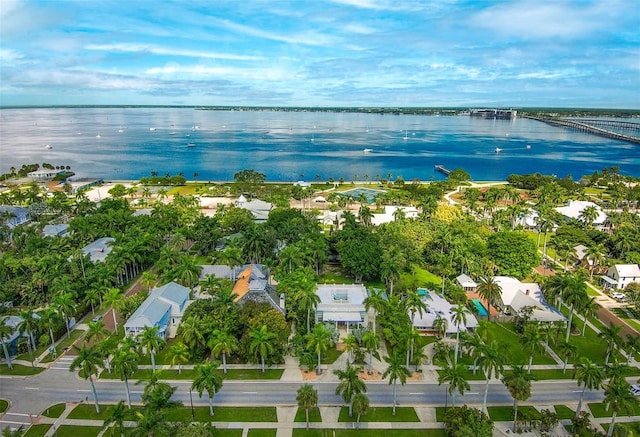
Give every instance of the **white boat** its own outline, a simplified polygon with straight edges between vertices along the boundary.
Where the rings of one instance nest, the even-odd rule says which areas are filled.
[[[496,147],[495,150],[496,153],[499,153],[503,150],[500,148]]]
[[[52,146],[48,144],[47,143],[44,147],[46,148],[44,149],[52,149]]]
[[[156,128],[150,127],[149,130],[150,131],[152,132],[156,130]]]
[[[405,136],[403,138],[404,141],[407,141],[408,139],[408,132],[409,131],[405,130]]]
[[[193,143],[189,143],[188,142],[187,147],[195,147],[195,144]]]
[[[527,150],[530,150],[531,149],[531,145],[527,144],[526,147]]]
[[[101,138],[101,136],[99,132],[96,136],[96,138]]]
[[[370,148],[366,148],[362,151],[365,153],[370,153],[374,150]]]
[[[176,132],[170,132],[169,135],[176,135]]]

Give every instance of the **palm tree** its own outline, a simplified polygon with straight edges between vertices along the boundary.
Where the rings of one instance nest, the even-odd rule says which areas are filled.
[[[346,361],[353,361],[354,356],[353,352],[360,349],[359,348],[358,340],[353,333],[349,333],[344,339],[343,341],[345,348],[345,350],[348,354],[348,360]]]
[[[113,424],[117,428],[119,432],[121,437],[124,437],[124,422],[126,418],[127,414],[125,405],[123,400],[121,400],[115,405],[111,406],[107,408],[108,417],[104,421],[102,426],[106,428]],[[111,433],[113,437],[113,430]]]
[[[600,331],[597,335],[607,343],[607,348],[605,360],[605,364],[608,364],[609,359],[612,352],[620,346],[621,340],[620,334],[622,330],[622,326],[614,325],[611,321],[609,326],[600,329]]]
[[[163,347],[165,343],[164,339],[158,336],[159,327],[157,326],[149,327],[151,326],[147,326],[143,328],[143,329],[139,337],[139,343],[141,348],[145,349],[148,354],[150,355],[152,367],[152,372],[156,372],[155,361],[155,354]]]
[[[467,352],[469,356],[474,359],[473,366],[473,372],[475,376],[477,369],[477,363],[480,356],[479,353],[479,349],[485,342],[484,338],[475,330],[472,334],[464,333],[465,334],[462,339],[463,345]]]
[[[567,364],[570,358],[575,358],[577,354],[577,347],[573,344],[567,342],[563,342],[557,345],[558,355],[563,358],[563,375],[566,371]]]
[[[18,314],[18,316],[21,320],[16,327],[19,332],[28,337],[29,352],[36,349],[33,333],[38,329],[39,324],[38,319],[35,313],[29,309],[21,310]]]
[[[492,277],[484,277],[486,278],[481,278],[481,282],[478,286],[477,290],[480,296],[485,300],[487,304],[488,314],[488,321],[491,321],[491,307],[496,307],[496,303],[501,299],[502,294],[502,290],[499,284],[494,281],[496,280]]]
[[[94,321],[88,322],[88,328],[85,335],[85,342],[90,342],[94,337],[98,341],[105,336],[109,335],[109,331],[105,328],[104,329],[104,324],[103,320]]]
[[[70,338],[69,318],[75,310],[75,304],[74,299],[72,293],[64,293],[56,296],[52,299],[52,303],[56,308],[62,315],[65,321],[65,325],[67,333],[67,338]]]
[[[253,329],[249,334],[251,340],[250,347],[250,351],[256,358],[260,355],[262,373],[265,373],[265,361],[266,357],[273,353],[274,347],[274,342],[277,338],[277,334],[269,331],[266,325],[262,325],[260,328]]]
[[[581,393],[575,417],[578,418],[582,408],[582,403],[586,389],[593,390],[597,390],[601,388],[602,384],[606,377],[603,369],[585,357],[581,357],[578,362],[574,367],[574,378],[576,379],[578,386],[584,385]]]
[[[107,306],[112,308],[112,315],[116,335],[118,332],[118,327],[116,315],[116,308],[118,308],[122,301],[124,297],[124,292],[117,288],[109,288],[103,299]]]
[[[307,349],[311,349],[317,354],[317,365],[316,372],[319,376],[321,373],[321,354],[327,351],[330,346],[333,345],[333,341],[331,337],[331,332],[322,324],[316,325],[311,333],[307,335]]]
[[[380,342],[379,338],[374,331],[368,331],[363,334],[362,339],[363,346],[368,349],[369,355],[369,374],[373,373],[372,372],[373,356],[373,351],[377,350],[380,346]]]
[[[207,362],[201,365],[196,365],[195,369],[196,373],[196,377],[193,382],[191,388],[197,390],[200,398],[202,397],[204,391],[207,392],[209,400],[209,408],[210,416],[214,416],[213,405],[213,398],[216,393],[219,392],[222,387],[223,381],[221,376],[217,370],[217,364],[211,362]]]
[[[69,369],[72,372],[79,368],[83,375],[84,379],[89,379],[95,403],[96,412],[100,415],[100,410],[95,385],[93,379],[93,375],[97,373],[99,365],[101,364],[101,357],[96,348],[92,347],[90,348],[85,345],[79,348],[73,344],[73,348],[77,355],[75,359],[72,362]]]
[[[514,400],[513,408],[514,410],[514,423],[513,432],[516,432],[518,411],[518,401],[526,401],[531,395],[531,381],[535,378],[524,370],[524,366],[518,365],[514,365],[511,372],[503,377],[502,380]]]
[[[466,325],[467,321],[467,315],[470,313],[464,305],[460,304],[452,308],[452,321],[456,327],[456,341],[454,355],[454,365],[457,364],[458,355],[459,349],[459,339],[460,335],[461,325]]]
[[[448,320],[444,317],[438,315],[434,320],[433,324],[433,328],[434,330],[440,338],[444,338],[446,334],[448,327]]]
[[[176,282],[186,287],[192,288],[197,282],[199,278],[202,268],[201,266],[197,265],[195,259],[190,256],[183,256],[173,270],[175,277]]]
[[[527,372],[530,373],[533,360],[533,357],[536,352],[541,352],[544,350],[543,346],[541,342],[541,337],[538,325],[531,323],[525,326],[524,332],[520,338],[520,341],[524,349],[529,352],[529,361],[528,368]]]
[[[136,351],[125,347],[116,350],[113,357],[111,364],[114,373],[116,373],[124,383],[125,387],[128,408],[131,409],[131,401],[128,381],[138,369],[138,364],[139,356]]]
[[[611,382],[606,386],[604,394],[605,394],[604,403],[610,406],[613,413],[611,423],[606,437],[611,437],[615,426],[615,420],[619,412],[624,411],[630,414],[640,403],[636,397],[631,392],[631,387],[625,380],[621,379],[613,383]]]
[[[596,301],[596,297],[590,297],[581,304],[579,311],[582,315],[583,321],[583,327],[581,335],[584,337],[586,332],[587,324],[588,326],[587,319],[596,315],[597,315],[600,305]]]
[[[7,346],[7,339],[12,335],[14,331],[12,327],[7,324],[8,317],[3,317],[0,321],[0,339],[7,364],[9,370],[12,370],[12,366],[11,359]]]
[[[564,291],[562,296],[565,303],[570,306],[569,317],[567,324],[567,330],[565,339],[565,343],[569,341],[571,330],[571,325],[573,313],[576,306],[580,307],[582,303],[589,299],[586,290],[586,284],[583,278],[576,274],[570,274],[568,276]]]
[[[390,295],[393,295],[393,287],[394,283],[399,277],[406,263],[406,259],[398,247],[393,246],[387,251],[383,252],[380,267],[380,271],[381,277],[389,287]],[[397,209],[395,212],[402,211],[401,209]]]
[[[55,346],[55,340],[54,336],[53,331],[57,326],[60,321],[59,315],[54,308],[50,306],[46,308],[41,312],[39,313],[41,326],[48,331],[50,338],[54,356],[56,355]]]
[[[316,274],[309,268],[296,269],[296,272],[294,282],[292,285],[296,290],[293,299],[298,304],[298,308],[303,311],[306,311],[306,322],[307,334],[310,334],[310,319],[311,311],[314,310],[321,301],[320,297],[316,293]]]
[[[179,328],[179,332],[182,337],[183,342],[192,350],[197,349],[204,345],[205,345],[205,334],[208,328],[206,321],[201,317],[195,314],[189,316],[182,321]]]
[[[504,371],[504,365],[506,361],[506,357],[500,344],[495,340],[488,343],[484,343],[479,347],[477,352],[479,356],[478,361],[478,365],[482,370],[486,380],[482,411],[487,412],[487,400],[490,378],[499,378]]]
[[[374,316],[372,324],[373,326],[373,333],[376,334],[376,320],[377,314],[382,313],[388,306],[388,300],[384,293],[384,291],[380,289],[373,289],[369,291],[369,296],[364,299],[364,303],[366,311],[374,310],[373,312]]]
[[[391,356],[384,357],[384,359],[389,365],[383,374],[383,378],[389,377],[389,384],[393,384],[393,402],[392,415],[395,416],[397,400],[397,380],[399,380],[403,386],[406,382],[406,378],[410,376],[410,372],[404,364],[404,360],[402,354],[398,350],[394,350]]]
[[[352,402],[353,409],[357,416],[356,429],[359,429],[360,419],[362,415],[366,415],[368,411],[370,402],[368,397],[363,393],[359,393],[354,395]]]
[[[178,375],[182,374],[182,366],[184,363],[188,363],[191,356],[191,352],[187,346],[187,345],[179,341],[169,348],[169,355],[171,358],[171,367],[172,367],[178,364]]]
[[[336,395],[341,395],[345,403],[347,403],[349,408],[349,416],[352,417],[352,404],[353,396],[360,393],[366,393],[367,389],[365,383],[359,379],[358,374],[362,369],[358,366],[352,366],[348,362],[345,371],[338,369],[334,370],[334,374],[337,375],[340,382],[337,386],[335,392]]]
[[[317,390],[313,388],[312,384],[303,384],[297,391],[297,395],[296,399],[299,408],[303,408],[305,411],[306,423],[306,427],[308,431],[309,428],[309,410],[317,405],[318,398],[318,394]]]
[[[225,331],[215,329],[212,334],[211,338],[209,340],[208,345],[211,349],[212,355],[217,358],[221,353],[222,357],[223,367],[223,372],[227,374],[227,362],[226,358],[228,354],[238,350],[238,341],[236,337]]]
[[[593,274],[598,265],[602,265],[605,261],[605,256],[606,250],[603,243],[594,243],[586,247],[585,253],[589,261],[591,262],[589,267],[590,273],[590,280],[593,280]]]
[[[625,343],[628,349],[627,354],[627,365],[630,365],[632,359],[634,355],[640,348],[640,337],[635,335],[627,334],[627,339]]]
[[[468,370],[466,365],[460,364],[455,364],[452,366],[447,366],[444,368],[439,376],[438,381],[439,385],[447,382],[449,383],[448,394],[452,396],[452,407],[455,407],[456,401],[456,390],[463,396],[465,391],[470,389],[470,385],[465,376],[465,372]]]
[[[95,305],[99,303],[101,299],[100,291],[96,288],[90,288],[86,289],[83,301],[91,306],[92,315],[95,315]]]

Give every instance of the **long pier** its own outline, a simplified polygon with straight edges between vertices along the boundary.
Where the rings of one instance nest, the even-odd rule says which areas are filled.
[[[442,165],[435,165],[435,170],[448,176],[451,172],[452,171],[446,168]]]
[[[525,116],[527,118],[539,121],[553,126],[566,128],[581,131],[608,138],[619,140],[636,144],[640,144],[640,137],[633,136],[616,132],[593,125],[598,124],[610,128],[615,127],[628,130],[640,131],[640,124],[629,122],[618,122],[609,120],[573,120],[549,118],[544,118],[529,116]],[[594,123],[596,121],[599,123]]]

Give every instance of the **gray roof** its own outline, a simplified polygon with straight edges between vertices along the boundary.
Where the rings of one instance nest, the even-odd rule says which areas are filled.
[[[472,278],[465,274],[460,274],[462,275],[457,276],[456,281],[463,287],[477,287],[478,285]]]
[[[112,249],[112,244],[116,239],[108,237],[104,237],[99,239],[98,239],[93,242],[82,248],[83,253],[90,256],[91,261],[96,262],[100,261],[104,261]]]
[[[157,299],[158,298],[162,298],[176,303],[182,305],[189,297],[190,292],[189,288],[183,286],[172,281],[160,287],[154,288],[149,295],[148,299],[151,298]]]
[[[42,230],[44,236],[61,236],[66,235],[69,225],[67,224],[57,224],[53,225],[48,225],[44,226],[43,231]]]
[[[172,302],[182,307],[189,297],[189,289],[174,282],[170,282],[160,287],[153,289],[147,298],[130,317],[125,324],[125,328],[134,328],[150,326],[156,326],[167,312],[171,312]]]

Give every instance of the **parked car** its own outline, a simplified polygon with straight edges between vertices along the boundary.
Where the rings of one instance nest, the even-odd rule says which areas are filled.
[[[640,396],[640,386],[635,384],[633,385],[632,385],[630,390],[632,394],[636,396]]]
[[[101,320],[102,320],[103,316],[100,315],[95,317],[91,320],[94,322],[97,322]]]
[[[612,292],[611,295],[611,297],[621,302],[623,302],[626,298],[626,297],[625,293],[619,292]]]

